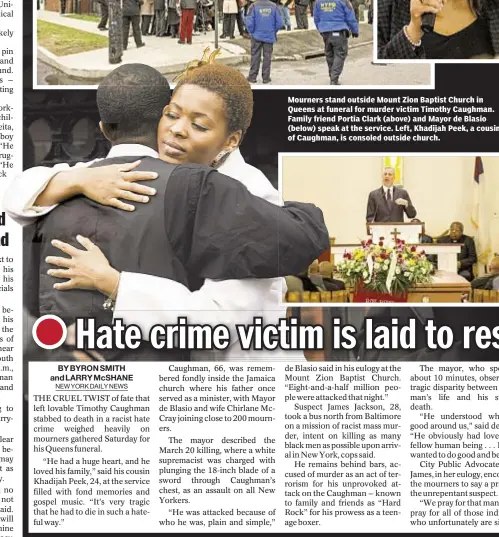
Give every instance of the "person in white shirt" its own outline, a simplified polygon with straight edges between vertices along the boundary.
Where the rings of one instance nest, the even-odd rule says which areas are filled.
[[[123,319],[126,324],[137,324],[146,333],[153,324],[176,324],[178,317],[186,316],[191,324],[224,324],[230,328],[233,344],[228,350],[219,353],[211,352],[208,358],[223,360],[247,360],[264,358],[294,360],[305,360],[301,351],[244,351],[238,345],[235,329],[236,324],[251,324],[254,317],[262,317],[265,324],[275,324],[287,314],[281,299],[286,290],[283,278],[215,281],[206,280],[200,290],[192,292],[186,287],[174,281],[149,275],[123,272],[120,277],[113,317]],[[120,200],[119,196],[131,201],[144,202],[152,192],[150,188],[134,183],[133,179],[150,179],[150,175],[133,171],[134,165],[82,169],[92,163],[86,163],[69,172],[61,173],[67,166],[58,166],[51,169],[38,167],[28,170],[15,180],[6,193],[4,200],[5,209],[17,221],[25,223],[51,211],[56,203],[81,192],[74,189],[75,183],[86,184],[86,193],[96,201],[124,209],[133,207]],[[237,146],[231,151],[218,156],[219,171],[243,183],[250,192],[275,204],[282,204],[279,194],[260,171],[246,164]],[[186,94],[186,87],[178,86],[158,127],[158,139],[161,151],[161,139],[165,132],[184,122],[191,123],[193,111],[192,92]],[[203,154],[202,135],[203,123],[200,119],[201,130],[185,130],[179,138],[186,150],[163,145],[160,158],[171,163],[191,162],[191,156],[196,163],[207,164],[212,162],[200,162]],[[82,272],[90,269],[95,277],[99,270],[110,270],[103,253],[87,239],[79,242],[90,249],[73,252],[73,271],[77,268]],[[217,95],[221,77],[231,77],[233,69],[213,64],[191,72],[188,85],[197,85]],[[59,285],[59,289],[81,288],[83,283],[74,277]],[[206,360],[208,353],[199,351],[193,358]],[[67,278],[61,270],[52,271],[54,276]],[[132,148],[127,147],[128,155],[133,155]],[[210,103],[202,102],[204,109]],[[190,111],[185,105],[188,99]],[[86,281],[83,288],[89,288]]]

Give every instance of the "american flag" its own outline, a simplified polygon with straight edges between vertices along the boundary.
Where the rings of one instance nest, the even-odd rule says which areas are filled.
[[[489,227],[489,216],[485,193],[485,182],[483,161],[481,157],[476,157],[475,161],[473,181],[473,200],[471,212],[471,222],[474,229],[474,236],[477,252],[479,262],[482,267],[487,265],[490,259],[492,252]]]

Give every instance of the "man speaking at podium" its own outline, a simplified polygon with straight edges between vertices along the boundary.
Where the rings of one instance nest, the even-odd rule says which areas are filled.
[[[411,201],[410,197],[407,191],[399,187],[393,186],[395,175],[395,170],[390,167],[383,168],[382,187],[369,193],[366,216],[366,222],[404,222],[404,211],[408,218],[414,218],[417,212]]]

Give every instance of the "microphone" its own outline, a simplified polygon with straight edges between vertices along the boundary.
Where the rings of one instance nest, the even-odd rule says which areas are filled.
[[[422,15],[421,22],[421,28],[424,33],[428,33],[433,32],[435,24],[436,18],[436,14],[434,13],[425,13]]]

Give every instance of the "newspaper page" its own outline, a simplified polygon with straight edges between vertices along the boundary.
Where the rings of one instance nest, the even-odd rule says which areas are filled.
[[[499,525],[499,322],[499,90],[499,1],[485,0],[0,0],[0,264],[1,268],[0,381],[0,535],[123,533],[494,533]]]

